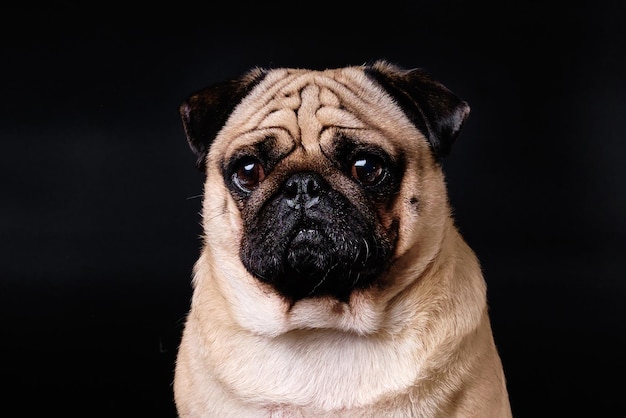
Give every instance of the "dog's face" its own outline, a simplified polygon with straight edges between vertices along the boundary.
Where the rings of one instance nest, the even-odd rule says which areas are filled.
[[[278,298],[291,307],[299,302],[332,301],[348,304],[354,296],[368,294],[368,303],[377,304],[377,296],[388,290],[395,294],[410,281],[416,270],[423,267],[435,251],[445,219],[449,216],[444,181],[439,163],[460,131],[469,110],[468,105],[420,70],[405,71],[383,62],[374,65],[321,71],[291,69],[255,70],[239,79],[201,90],[184,102],[180,109],[189,143],[198,156],[198,166],[207,174],[203,212],[206,254],[229,295],[239,291],[255,297],[232,297],[253,302],[268,294]],[[409,252],[412,260],[401,260]]]
[[[354,131],[353,126],[323,133],[321,129],[300,139],[292,137],[284,132],[262,130],[251,143],[242,143],[228,155],[222,169],[227,188],[241,211],[243,229],[239,258],[253,276],[273,287],[279,294],[293,301],[308,297],[328,295],[346,301],[353,290],[370,286],[387,267],[398,237],[398,221],[387,213],[399,191],[403,170],[403,159],[385,144],[367,141],[366,136]]]

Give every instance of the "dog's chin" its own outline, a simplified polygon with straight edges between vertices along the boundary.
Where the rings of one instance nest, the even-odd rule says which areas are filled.
[[[380,239],[373,236],[358,238],[354,236],[337,235],[322,229],[303,227],[296,229],[285,235],[281,242],[273,252],[260,249],[252,249],[243,255],[242,260],[247,269],[256,279],[269,285],[279,294],[286,299],[293,302],[308,298],[330,297],[343,302],[347,302],[354,291],[370,287],[387,266],[387,251],[372,252],[377,242],[380,250]]]

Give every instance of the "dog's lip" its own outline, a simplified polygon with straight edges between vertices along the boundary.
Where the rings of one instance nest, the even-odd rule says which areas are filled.
[[[308,243],[317,243],[321,242],[322,234],[318,229],[309,227],[304,227],[299,229],[294,236],[291,241],[291,246],[296,245],[307,242]]]

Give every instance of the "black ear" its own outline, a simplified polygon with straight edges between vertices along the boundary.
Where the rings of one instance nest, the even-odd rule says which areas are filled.
[[[469,114],[470,109],[468,104],[458,97],[442,84],[434,79],[422,69],[405,70],[384,61],[378,61],[365,68],[365,73],[377,82],[392,96],[414,124],[427,138],[435,155],[439,159],[449,154],[452,144],[460,132]]]
[[[206,158],[210,145],[234,109],[249,92],[255,86],[264,78],[265,70],[255,69],[240,78],[209,86],[196,92],[186,99],[179,107],[179,113],[182,120],[184,129],[189,145],[197,157],[196,165],[200,171],[205,171]]]

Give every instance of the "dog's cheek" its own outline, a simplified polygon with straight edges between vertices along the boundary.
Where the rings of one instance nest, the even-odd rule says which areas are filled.
[[[206,240],[208,244],[222,245],[226,248],[231,248],[235,254],[238,250],[243,231],[243,224],[239,204],[234,200],[229,192],[224,186],[221,181],[209,176],[205,184],[205,194],[202,215]]]
[[[406,173],[404,182],[400,192],[401,197],[396,206],[400,215],[400,234],[396,254],[397,258],[408,251],[419,250],[419,254],[425,254],[438,245],[444,232],[443,228],[451,214],[446,192],[445,183],[441,169],[424,158],[415,159],[415,167],[410,167],[410,171]]]
[[[270,216],[260,212],[263,208],[271,213],[276,213],[276,209],[270,209],[272,203],[266,201],[264,205],[260,200],[256,202],[252,194],[250,200],[245,201],[241,208],[240,217],[241,226],[239,253],[239,257],[248,270],[252,273],[263,271],[273,275],[282,270],[282,258],[285,251],[284,247],[286,240],[283,229],[279,226],[287,220],[277,215]]]
[[[403,212],[405,210],[401,194],[397,190],[387,201],[376,204],[376,211],[380,224],[383,228],[387,236],[394,241],[396,239],[392,239],[399,233],[399,227]]]

